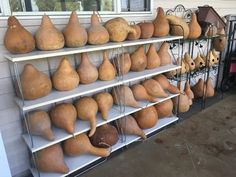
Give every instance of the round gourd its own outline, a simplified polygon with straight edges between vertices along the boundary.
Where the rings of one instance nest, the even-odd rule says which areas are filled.
[[[169,99],[165,101],[157,104],[155,106],[157,113],[159,118],[162,118],[167,117],[172,115],[173,105],[173,103],[171,99]]]

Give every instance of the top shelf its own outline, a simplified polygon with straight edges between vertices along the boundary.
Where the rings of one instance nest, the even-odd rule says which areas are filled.
[[[5,58],[13,62],[17,62],[31,60],[53,57],[54,57],[77,54],[86,52],[90,52],[104,50],[117,48],[124,47],[153,43],[160,42],[176,40],[184,38],[181,36],[166,36],[164,37],[153,38],[147,39],[141,39],[133,41],[115,42],[111,42],[101,45],[86,45],[82,47],[74,48],[63,48],[58,50],[48,51],[42,51],[36,50],[29,53],[23,54],[12,54],[8,53],[4,55]]]

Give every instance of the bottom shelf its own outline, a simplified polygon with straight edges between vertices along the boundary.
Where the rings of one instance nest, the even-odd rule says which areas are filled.
[[[67,174],[52,173],[48,173],[40,172],[40,177],[62,177],[70,174],[92,163],[101,158],[101,157],[96,156],[87,154],[85,155],[75,157],[71,157],[65,156],[65,162],[69,168],[70,170],[71,171]],[[144,131],[146,135],[148,135],[156,131],[177,121],[178,119],[178,117],[173,117],[168,117],[160,119],[159,120],[157,124],[153,127],[149,129],[145,129]],[[113,152],[123,147],[136,141],[140,139],[140,137],[132,135],[127,135],[124,141],[123,142],[119,141],[113,146],[112,147],[112,152]],[[35,169],[31,168],[31,171],[34,177],[39,177],[38,171]]]

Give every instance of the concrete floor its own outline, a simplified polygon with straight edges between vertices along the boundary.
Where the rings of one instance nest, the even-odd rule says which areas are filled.
[[[144,142],[136,143],[121,153],[111,158],[106,162],[100,165],[81,176],[84,177],[236,177],[236,94],[233,94],[201,112],[191,116],[192,117],[175,125],[157,134]]]

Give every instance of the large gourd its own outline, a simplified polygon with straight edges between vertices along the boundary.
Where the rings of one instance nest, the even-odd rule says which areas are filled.
[[[98,105],[98,109],[101,113],[103,119],[106,120],[107,120],[108,117],[108,113],[110,109],[113,105],[113,99],[111,94],[106,92],[102,92],[97,94],[94,96],[94,98]]]
[[[88,120],[90,123],[90,128],[89,137],[90,137],[95,133],[96,129],[96,115],[98,110],[98,106],[96,101],[93,98],[89,97],[83,97],[76,101],[75,105],[77,112],[78,118],[82,120]]]
[[[147,79],[149,80],[145,80],[142,84],[145,88],[146,89],[148,94],[154,97],[160,98],[167,97],[168,97],[168,94],[166,93],[165,92],[161,86],[156,80],[152,79]]]
[[[159,67],[161,64],[161,60],[159,56],[156,51],[155,45],[153,44],[152,43],[149,47],[147,54],[146,53],[147,59],[147,64],[146,68],[149,69],[153,69]]]
[[[129,26],[134,29],[136,32],[137,33],[129,33],[127,37],[128,40],[136,40],[140,38],[141,34],[141,29],[139,25],[134,24]]]
[[[79,77],[78,73],[75,70],[70,64],[70,63],[67,58],[63,58],[60,63],[59,67],[57,69],[53,74],[52,77],[52,81],[53,85],[57,90],[62,91],[67,91],[72,90],[78,86],[80,80]]]
[[[200,78],[196,84],[192,87],[192,90],[194,94],[194,97],[197,98],[203,97],[204,93],[204,86],[205,88],[203,79]]]
[[[185,65],[186,63],[189,67],[189,70],[192,71],[195,69],[195,64],[193,60],[187,52],[186,52],[184,56]]]
[[[131,57],[131,69],[132,71],[136,71],[136,72],[145,70],[145,69],[147,65],[147,58],[144,50],[144,46],[143,45],[139,47],[131,54],[130,59]]]
[[[81,83],[85,84],[89,84],[95,82],[98,78],[98,71],[96,67],[97,66],[95,66],[91,63],[87,54],[88,53],[82,53],[81,56],[81,61],[77,69],[78,75],[79,73],[80,81]]]
[[[155,106],[158,116],[158,118],[162,118],[171,116],[172,114],[173,107],[173,103],[171,99],[169,99],[165,101],[157,104]]]
[[[115,77],[116,73],[115,69],[111,63],[110,62],[108,58],[107,53],[106,51],[103,51],[103,61],[101,65],[99,66],[98,71],[98,76],[100,80],[106,81],[113,80]]]
[[[189,104],[192,105],[192,101],[194,97],[194,95],[190,87],[190,85],[188,81],[186,81],[184,91],[188,97],[189,99]]]
[[[71,156],[77,156],[85,154],[91,154],[102,157],[106,157],[110,155],[110,150],[106,148],[102,148],[94,147],[91,143],[88,137],[85,133],[82,133],[76,136],[66,140],[63,145],[63,148],[66,155]]]
[[[201,54],[199,52],[197,56],[194,60],[195,65],[195,69],[199,70],[200,69],[204,67],[205,66],[205,62],[203,58],[199,55]]]
[[[118,73],[118,74],[123,75],[127,74],[130,70],[131,66],[131,61],[129,53],[124,53],[122,54],[113,61],[115,61],[114,64],[116,69]]]
[[[38,49],[43,50],[53,50],[60,49],[64,47],[64,37],[62,33],[53,25],[50,19],[47,15],[44,15],[40,26],[38,30],[36,31],[35,36],[36,44]]]
[[[124,18],[118,17],[107,21],[105,24],[105,28],[106,28],[109,34],[110,40],[111,41],[116,42],[120,42],[124,41],[127,37],[129,33],[135,35],[136,35],[136,30],[130,26],[129,26],[127,21]]]
[[[156,98],[153,97],[149,95],[143,85],[139,84],[134,84],[136,85],[132,85],[131,88],[132,91],[135,99],[138,101],[146,100],[150,102],[156,102]]]
[[[161,66],[168,65],[172,64],[172,59],[168,51],[169,47],[169,44],[166,42],[162,43],[162,44],[158,52],[158,54],[161,60]]]
[[[62,103],[57,105],[50,111],[50,115],[52,123],[56,126],[62,129],[63,129],[70,134],[73,134],[75,130],[75,124],[77,116],[77,113],[75,108],[72,104],[68,103]]]
[[[224,49],[226,45],[227,39],[226,37],[224,28],[221,28],[219,32],[218,33],[219,36],[215,38],[213,38],[213,46],[215,49],[215,50],[220,52],[224,51]]]
[[[200,26],[197,20],[196,14],[194,13],[192,13],[191,20],[188,26],[189,26],[189,33],[188,38],[191,39],[196,39],[200,36],[202,31]]]
[[[46,96],[47,95],[48,95],[52,88],[52,84],[51,81],[47,75],[37,70],[34,66],[30,64],[26,64],[20,76],[22,91],[24,99],[31,100]]]
[[[168,21],[165,16],[163,8],[159,7],[158,6],[157,12],[158,10],[157,15],[154,21],[153,20],[154,27],[154,31],[153,36],[156,37],[161,37],[165,36],[169,34],[169,27],[170,29]]]
[[[186,94],[185,92],[181,92],[179,96],[174,98],[173,97],[173,102],[176,107],[177,107],[179,112],[182,113],[187,112],[189,110],[190,106],[189,102],[189,98]]]
[[[65,43],[67,47],[77,47],[84,46],[87,42],[88,38],[87,33],[84,27],[81,26],[79,22],[78,17],[76,13],[76,11],[73,11],[70,16],[69,22],[65,28],[63,32],[65,39]]]
[[[29,113],[28,114],[28,118],[29,130],[32,135],[37,135],[47,139],[48,140],[54,140],[54,135],[51,129],[51,123],[50,118],[47,112],[38,110],[37,111],[33,111]]]
[[[153,23],[149,22],[142,22],[137,25],[139,25],[141,30],[141,34],[140,38],[145,39],[151,38],[153,35],[154,29],[154,27]]]
[[[35,41],[31,33],[26,30],[19,22],[16,18],[15,16],[10,16],[8,19],[8,27],[4,37],[4,45],[11,53],[16,54],[22,54],[30,52],[35,49]]]
[[[65,163],[64,160],[63,152],[61,147],[59,144],[55,144],[38,151],[35,154],[36,158],[35,159],[36,161],[36,165],[39,170],[45,172],[64,173],[68,173],[69,171],[69,169]]]
[[[154,106],[150,106],[150,107],[145,108],[133,114],[135,119],[137,122],[140,128],[143,129],[151,128],[155,126],[158,120],[158,115],[156,110]]]
[[[91,44],[97,45],[100,44],[104,44],[108,42],[109,40],[109,34],[105,27],[102,26],[99,21],[98,17],[95,13],[95,11],[93,11],[93,15],[91,17],[91,24],[89,28],[87,29],[88,37],[88,43]]]

